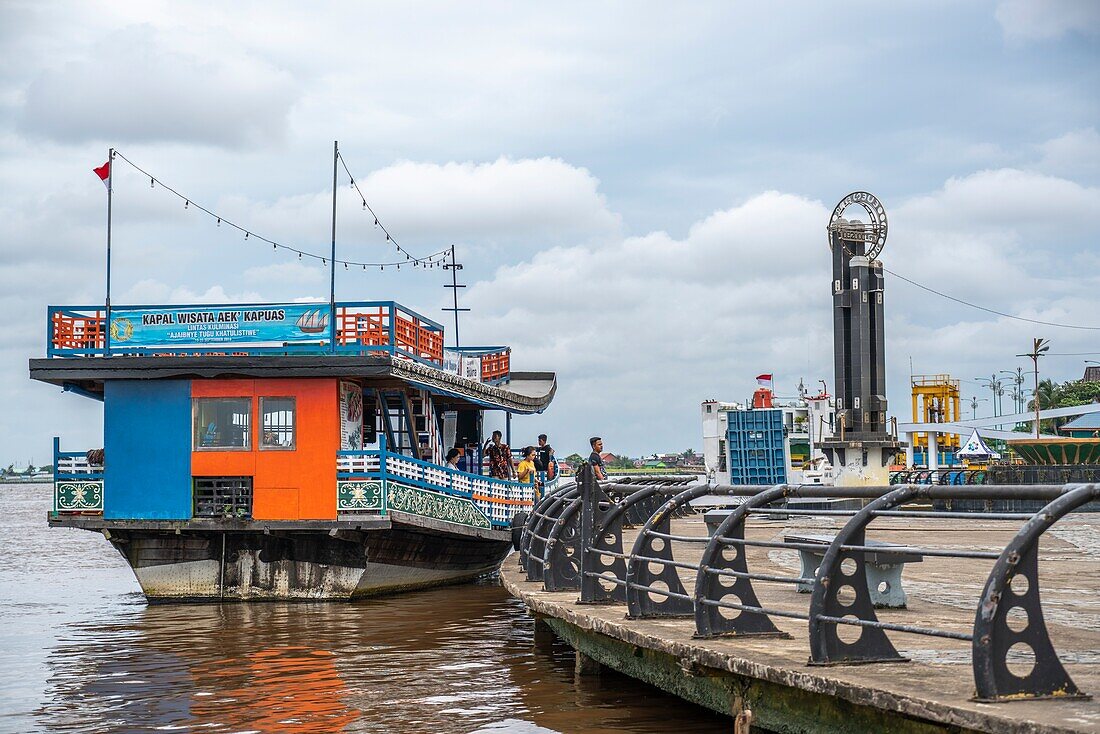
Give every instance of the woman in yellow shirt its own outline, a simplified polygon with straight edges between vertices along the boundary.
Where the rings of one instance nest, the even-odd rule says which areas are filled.
[[[534,461],[536,453],[534,447],[528,446],[523,449],[523,457],[517,467],[517,478],[520,483],[535,485],[535,489],[536,501],[540,495],[538,486],[537,475]]]

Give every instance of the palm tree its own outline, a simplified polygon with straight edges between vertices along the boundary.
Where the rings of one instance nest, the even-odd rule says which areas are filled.
[[[1059,395],[1059,386],[1050,379],[1045,379],[1038,382],[1037,390],[1033,398],[1028,403],[1028,409],[1034,411],[1036,406],[1036,400],[1040,410],[1048,409],[1056,406]],[[1056,430],[1058,422],[1057,419],[1049,420],[1041,421],[1041,427],[1045,430],[1049,431]]]

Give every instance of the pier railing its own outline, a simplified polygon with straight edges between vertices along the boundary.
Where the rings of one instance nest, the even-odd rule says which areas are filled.
[[[541,581],[547,591],[580,590],[579,604],[626,604],[628,618],[693,617],[696,637],[790,636],[775,625],[774,617],[806,621],[811,665],[841,665],[906,661],[890,639],[899,633],[969,641],[977,701],[1085,697],[1066,672],[1051,642],[1040,603],[1039,540],[1056,522],[1100,497],[1099,484],[992,486],[899,485],[875,487],[650,485],[596,482],[584,466],[575,487],[545,496],[533,509],[521,539],[520,562],[530,581]],[[992,564],[981,593],[974,601],[975,619],[969,629],[948,629],[880,620],[875,607],[899,605],[879,603],[889,591],[868,566],[889,566],[925,558],[986,560]],[[889,544],[866,540],[865,530],[877,519],[893,517],[932,520],[1002,520],[1022,523],[1012,540],[999,550]],[[835,537],[758,540],[746,537],[746,520],[754,516],[846,518]],[[754,571],[747,560],[749,548],[802,551],[822,556],[816,571],[788,575]],[[734,506],[709,536],[675,534],[670,523],[675,516],[692,511],[692,501],[718,496]],[[969,512],[903,509],[908,504],[999,500],[1011,503],[1042,501],[1039,512]],[[756,592],[763,583],[809,588],[809,605],[764,606]],[[623,550],[623,524],[640,524],[632,549]],[[629,516],[657,501],[659,505],[640,523]],[[799,508],[797,500],[815,503]],[[682,575],[695,578],[693,587]]]
[[[421,508],[439,515],[438,519],[449,520],[456,516],[470,519],[463,511],[463,507],[455,501],[431,502],[431,495],[450,498],[474,508],[494,527],[508,527],[517,514],[528,511],[535,502],[536,486],[451,469],[380,448],[375,450],[341,451],[337,454],[338,513],[375,513],[384,515],[390,510],[410,511],[410,507]],[[416,502],[407,502],[394,496],[395,491],[412,490]],[[557,485],[556,479],[543,491],[553,491]]]

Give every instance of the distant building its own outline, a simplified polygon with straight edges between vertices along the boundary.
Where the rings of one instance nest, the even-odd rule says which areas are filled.
[[[1091,413],[1082,415],[1063,425],[1058,429],[1070,438],[1100,438],[1100,413]]]
[[[1100,366],[1093,366],[1086,366],[1083,378],[1084,381],[1096,382],[1100,382]]]

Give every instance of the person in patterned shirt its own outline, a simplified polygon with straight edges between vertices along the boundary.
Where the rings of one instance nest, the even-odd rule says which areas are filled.
[[[502,442],[502,432],[497,430],[492,433],[491,441],[486,445],[486,455],[489,461],[489,468],[490,476],[500,479],[513,479],[516,475],[509,445]]]

